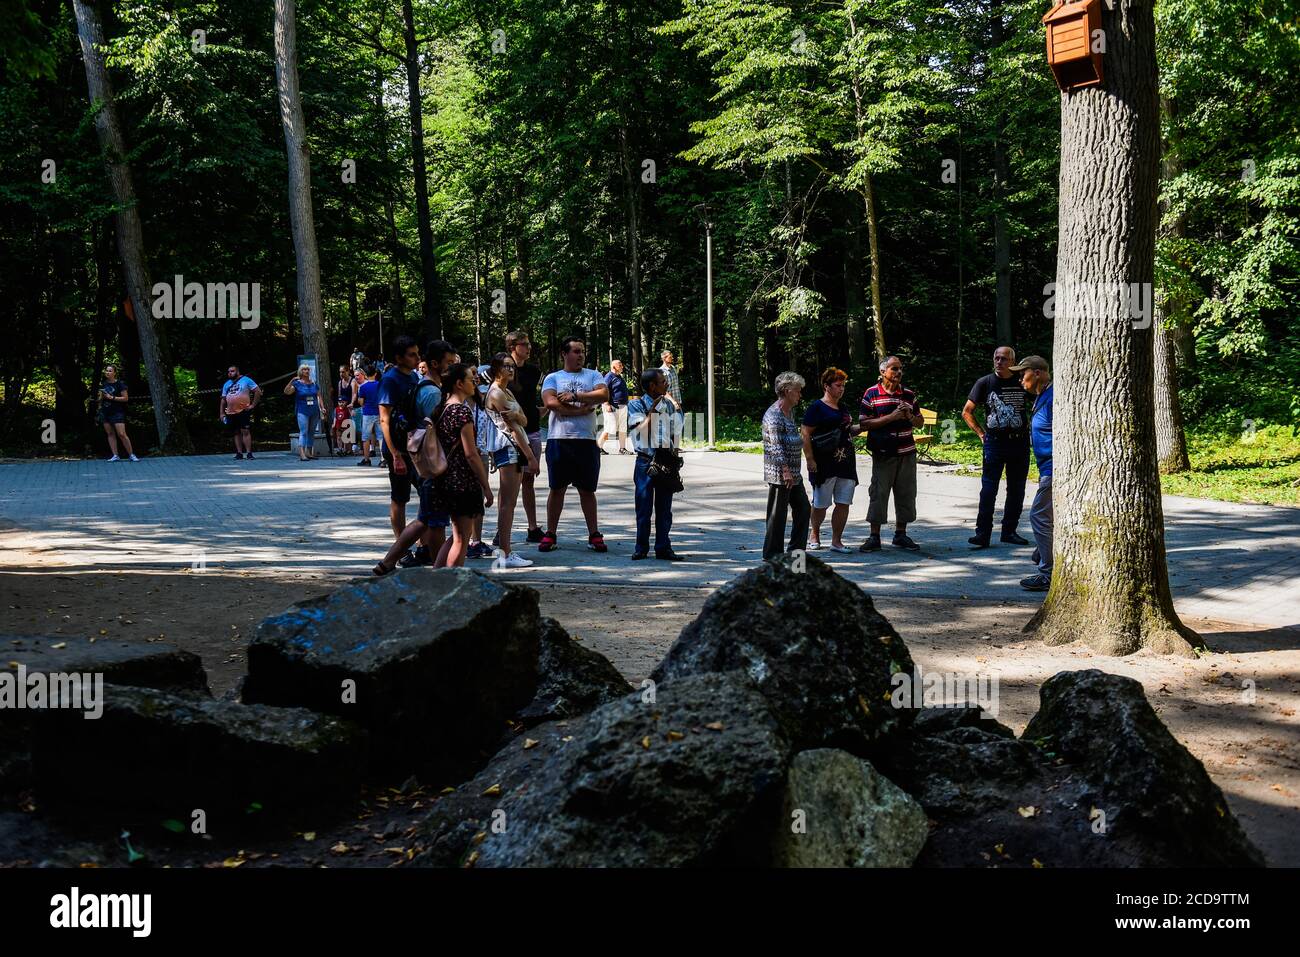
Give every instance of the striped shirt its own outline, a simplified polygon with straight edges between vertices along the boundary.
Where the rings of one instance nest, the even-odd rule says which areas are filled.
[[[796,478],[800,480],[800,461],[803,449],[802,433],[797,423],[783,411],[778,400],[766,410],[762,420],[764,475],[765,481],[772,485],[783,485],[784,469]]]
[[[868,431],[868,447],[872,454],[890,457],[916,452],[911,422],[907,420],[902,420],[886,426]],[[881,383],[867,389],[861,401],[861,413],[870,418],[877,418],[892,413],[904,401],[910,406],[912,413],[916,414],[919,408],[915,392],[902,387],[897,393],[890,393]]]
[[[663,364],[661,370],[665,376],[667,388],[667,392],[672,398],[677,405],[679,411],[682,407],[682,396],[679,376],[676,367]]]

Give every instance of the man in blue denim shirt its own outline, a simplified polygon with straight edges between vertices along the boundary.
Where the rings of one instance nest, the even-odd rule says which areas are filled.
[[[1030,512],[1030,523],[1036,542],[1038,573],[1021,581],[1022,588],[1033,591],[1045,591],[1049,589],[1053,567],[1053,532],[1054,514],[1052,498],[1052,411],[1053,389],[1048,362],[1041,357],[1031,356],[1011,367],[1011,372],[1020,373],[1022,385],[1029,395],[1035,396],[1030,419],[1031,443],[1039,472],[1039,484]]]
[[[678,562],[684,558],[672,550],[670,540],[673,492],[662,483],[656,484],[650,470],[657,449],[676,450],[679,445],[679,421],[671,402],[666,396],[667,380],[660,368],[645,370],[641,376],[642,395],[628,405],[628,425],[637,459],[634,470],[636,525],[636,542],[632,560],[646,559],[649,553],[651,515],[655,520],[655,558]]]

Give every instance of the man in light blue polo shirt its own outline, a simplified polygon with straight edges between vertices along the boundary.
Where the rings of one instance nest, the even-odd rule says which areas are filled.
[[[1032,406],[1030,440],[1039,471],[1039,484],[1030,512],[1030,523],[1035,538],[1038,573],[1021,581],[1022,588],[1033,591],[1047,591],[1050,587],[1053,564],[1053,535],[1054,513],[1052,497],[1052,415],[1053,386],[1047,361],[1040,356],[1029,356],[1009,370],[1021,374],[1021,383],[1028,394],[1035,397]]]
[[[631,559],[636,560],[646,559],[649,553],[651,516],[655,521],[655,558],[674,562],[684,559],[671,548],[673,484],[665,478],[657,478],[651,471],[658,450],[662,458],[672,458],[680,443],[680,419],[667,393],[667,379],[662,369],[645,369],[640,380],[643,394],[628,405],[628,427],[636,457],[634,472],[634,495],[636,519],[636,543]]]

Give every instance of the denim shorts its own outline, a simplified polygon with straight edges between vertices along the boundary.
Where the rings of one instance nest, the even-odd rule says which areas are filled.
[[[434,479],[425,479],[419,481],[417,488],[419,500],[419,512],[417,520],[429,527],[447,527],[450,523],[450,518],[447,512],[437,510],[434,506]]]
[[[496,469],[499,470],[513,465],[516,471],[522,470],[520,451],[512,444],[508,444],[503,448],[492,453],[493,463]]]

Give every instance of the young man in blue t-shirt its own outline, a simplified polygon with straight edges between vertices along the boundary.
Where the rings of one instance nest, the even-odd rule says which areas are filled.
[[[415,369],[420,360],[418,344],[411,336],[398,336],[392,346],[392,363],[380,379],[377,398],[380,417],[380,431],[384,439],[383,459],[388,469],[390,485],[390,522],[395,539],[399,537],[406,526],[405,508],[418,477],[406,448],[406,434],[400,417],[408,395],[420,382]]]
[[[228,378],[222,387],[219,405],[219,417],[232,433],[235,446],[235,459],[254,459],[251,436],[251,413],[262,398],[262,391],[256,382],[249,377],[241,374],[237,365],[228,367]]]
[[[362,449],[362,459],[356,464],[360,466],[370,466],[372,447],[378,448],[378,433],[379,416],[378,395],[379,383],[377,378],[368,377],[365,369],[360,369],[353,380],[357,383],[353,403],[354,407],[359,408],[361,421],[360,442]]]
[[[1041,357],[1031,356],[1011,367],[1011,371],[1020,375],[1022,385],[1028,395],[1034,396],[1030,418],[1030,440],[1039,471],[1039,484],[1030,512],[1031,527],[1036,543],[1036,558],[1038,573],[1020,581],[1023,588],[1033,591],[1047,591],[1050,586],[1053,564],[1053,535],[1054,513],[1052,497],[1052,411],[1053,389],[1048,362]]]

